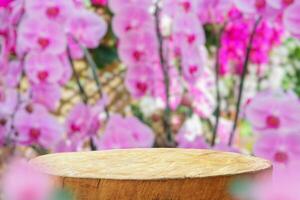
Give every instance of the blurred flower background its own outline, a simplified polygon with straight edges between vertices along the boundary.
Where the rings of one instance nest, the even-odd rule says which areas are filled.
[[[0,173],[2,178],[1,193],[5,200],[29,200],[72,199],[69,194],[59,191],[53,193],[51,181],[30,166],[24,161],[47,153],[99,150],[121,148],[175,147],[182,148],[208,148],[254,155],[271,160],[274,165],[273,180],[260,182],[246,191],[240,188],[233,190],[238,199],[271,200],[299,200],[300,194],[296,186],[300,184],[300,45],[300,0],[108,0],[0,0]],[[30,177],[30,182],[14,182],[16,174],[26,180]]]

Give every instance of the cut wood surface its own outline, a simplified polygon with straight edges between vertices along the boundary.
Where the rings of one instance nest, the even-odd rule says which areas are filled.
[[[232,153],[219,152],[210,150],[168,149],[133,149],[129,150],[116,150],[92,152],[52,154],[39,157],[30,162],[34,165],[40,167],[42,171],[54,177],[58,185],[70,189],[75,195],[76,199],[81,200],[108,200],[112,199],[121,200],[153,200],[173,200],[186,199],[191,200],[195,199],[204,200],[224,200],[231,199],[228,193],[228,186],[233,179],[243,176],[253,177],[262,174],[270,172],[271,168],[270,162],[259,158]]]

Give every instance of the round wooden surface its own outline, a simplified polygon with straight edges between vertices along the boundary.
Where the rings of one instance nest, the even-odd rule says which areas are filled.
[[[107,179],[130,180],[174,179],[181,178],[197,178],[214,176],[240,174],[263,170],[270,168],[270,162],[259,158],[232,153],[219,152],[208,150],[170,149],[132,149],[130,150],[116,150],[93,152],[72,153],[54,154],[39,157],[32,161],[34,164],[38,165],[47,173],[57,176],[83,178]]]

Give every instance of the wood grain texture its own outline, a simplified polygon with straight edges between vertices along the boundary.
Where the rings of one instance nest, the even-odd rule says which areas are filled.
[[[129,150],[117,150],[93,152],[74,153],[52,154],[39,157],[30,162],[34,165],[40,167],[42,171],[54,177],[58,186],[70,189],[75,195],[77,200],[176,200],[186,199],[191,200],[227,200],[232,199],[228,193],[228,186],[233,179],[243,176],[252,177],[258,176],[265,173],[269,173],[271,169],[271,165],[268,161],[258,158],[231,153],[220,152],[208,150],[166,149],[133,149]]]

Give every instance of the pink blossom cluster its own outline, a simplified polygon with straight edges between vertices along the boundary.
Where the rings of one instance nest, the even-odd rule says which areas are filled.
[[[300,2],[299,0],[234,0],[235,6],[242,12],[251,17],[258,15],[262,16],[266,19],[273,21],[279,20],[283,25],[285,30],[289,31],[292,35],[299,38],[300,32],[299,16]]]
[[[236,74],[240,75],[243,71],[243,65],[245,61],[246,53],[249,43],[250,36],[253,29],[254,21],[251,19],[247,19],[243,17],[228,22],[225,28],[221,38],[221,47],[220,51],[219,58],[221,62],[220,69],[220,74],[223,75],[232,74]],[[256,72],[258,75],[262,74],[265,70],[264,65],[268,64],[270,55],[270,53],[276,46],[280,44],[283,32],[282,27],[277,23],[272,23],[264,19],[258,26],[255,32],[255,35],[251,47],[250,57],[250,61],[256,68]]]
[[[151,0],[144,0],[143,2],[135,1],[122,1],[113,0],[109,1],[110,9],[115,13],[112,23],[114,32],[119,39],[118,52],[123,63],[127,66],[128,70],[127,70],[125,83],[129,91],[134,98],[139,99],[147,95],[160,98],[164,101],[166,100],[166,96],[164,86],[164,79],[159,58],[158,50],[159,48],[158,39],[155,30],[155,22],[153,13],[150,13],[150,6],[154,6],[153,5]],[[180,87],[177,69],[170,68],[169,73],[172,77],[170,85],[171,85],[171,91],[175,93]],[[173,103],[174,104],[178,104],[178,100]],[[176,97],[177,93],[172,96]]]
[[[32,0],[15,0],[17,1],[8,2],[5,7],[0,6],[0,110],[0,143],[15,141],[20,144],[27,145],[40,145],[44,148],[54,148],[59,141],[61,140],[65,129],[51,113],[57,109],[61,96],[61,88],[67,84],[72,75],[72,71],[70,59],[80,59],[84,57],[83,48],[96,48],[107,31],[107,26],[105,21],[95,13],[87,10],[82,2],[73,0],[50,0],[46,1]],[[30,87],[25,93],[17,92],[20,82],[25,76],[28,81]],[[68,121],[67,125],[72,122]]]
[[[251,124],[258,138],[254,148],[255,155],[265,158],[269,160],[273,161],[275,170],[282,170],[296,165],[300,163],[300,121],[299,117],[300,109],[300,102],[298,97],[293,92],[273,91],[265,91],[256,95],[251,101],[246,108],[246,117]]]

